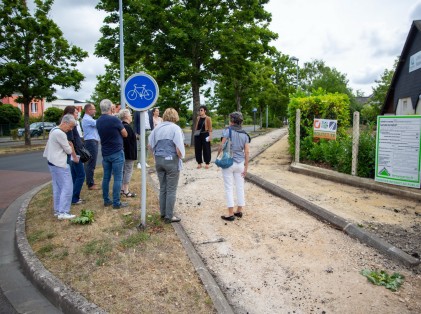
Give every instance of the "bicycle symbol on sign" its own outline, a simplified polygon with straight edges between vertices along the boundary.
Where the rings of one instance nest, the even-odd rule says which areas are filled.
[[[142,85],[142,87],[138,87],[136,83],[132,86],[135,87],[127,93],[127,98],[130,100],[135,100],[139,95],[140,99],[151,100],[153,97],[154,96],[152,91],[148,89],[145,88],[146,85]]]

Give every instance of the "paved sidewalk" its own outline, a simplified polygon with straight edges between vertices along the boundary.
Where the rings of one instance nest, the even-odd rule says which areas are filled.
[[[39,188],[37,188],[23,195],[15,200],[8,208],[2,216],[0,220],[0,287],[11,304],[18,313],[62,313],[53,306],[23,274],[20,262],[18,260],[15,243],[16,243],[15,230],[15,226],[17,218],[22,206],[26,206],[31,198],[35,195]]]

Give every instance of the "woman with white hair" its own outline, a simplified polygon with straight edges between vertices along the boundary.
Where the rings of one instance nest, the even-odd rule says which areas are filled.
[[[228,216],[223,215],[221,218],[228,221],[234,221],[236,216],[240,218],[244,215],[242,212],[245,205],[244,180],[247,173],[249,158],[249,150],[250,136],[242,129],[243,115],[239,112],[234,112],[229,115],[230,122],[230,126],[223,131],[221,144],[218,150],[217,158],[219,156],[226,141],[229,139],[230,150],[234,161],[233,165],[228,168],[222,169],[226,199],[228,210]],[[234,203],[233,190],[235,184],[237,195],[237,211],[234,213]]]
[[[121,193],[127,197],[134,197],[137,195],[129,190],[129,184],[132,176],[134,163],[137,159],[137,144],[136,135],[130,124],[133,120],[131,112],[129,109],[122,109],[119,113],[119,117],[122,121],[123,125],[126,130],[128,135],[123,140],[125,159],[123,170],[123,179],[122,184]]]
[[[43,155],[43,157],[47,158],[49,168],[52,178],[54,212],[54,216],[61,220],[62,219],[72,219],[77,216],[69,214],[72,200],[73,184],[71,172],[69,164],[69,155],[75,163],[79,163],[79,159],[76,155],[72,141],[68,141],[66,133],[72,130],[75,126],[76,121],[73,114],[65,114],[62,118],[59,126],[54,128],[50,131],[49,137]]]

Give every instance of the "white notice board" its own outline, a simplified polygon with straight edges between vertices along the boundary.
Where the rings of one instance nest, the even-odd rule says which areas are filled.
[[[379,182],[416,188],[420,188],[420,148],[421,116],[378,116],[377,121],[376,155],[375,174],[375,180]]]

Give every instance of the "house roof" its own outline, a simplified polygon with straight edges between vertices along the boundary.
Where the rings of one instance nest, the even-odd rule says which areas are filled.
[[[401,72],[404,65],[413,41],[417,33],[421,31],[421,20],[414,20],[412,24],[404,45],[401,53],[394,73],[384,102],[381,109],[381,113],[382,115],[385,111],[387,104],[391,102],[393,103],[393,99],[389,99],[394,96],[394,91],[397,80]]]

